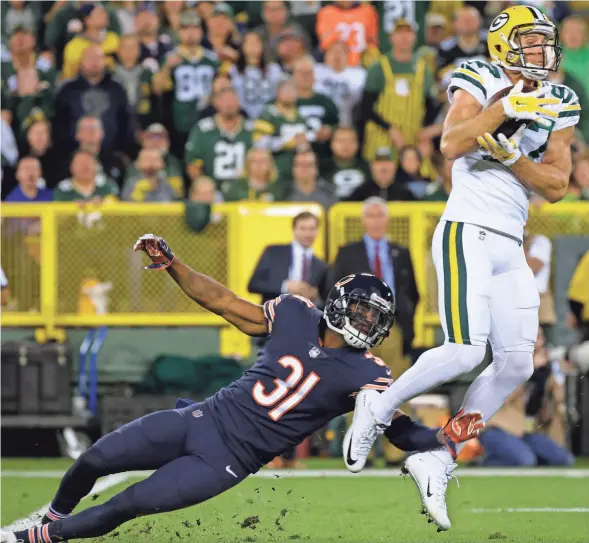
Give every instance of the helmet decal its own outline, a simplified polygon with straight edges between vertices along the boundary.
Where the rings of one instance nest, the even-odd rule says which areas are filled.
[[[500,29],[501,28],[508,22],[509,18],[509,14],[507,13],[500,13],[493,21],[490,26],[489,29],[490,32],[494,32]]]

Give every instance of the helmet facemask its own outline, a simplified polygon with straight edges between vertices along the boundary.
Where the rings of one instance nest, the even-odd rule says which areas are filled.
[[[502,33],[500,35],[507,49],[506,62],[501,62],[502,66],[511,71],[520,71],[527,79],[536,80],[543,80],[547,78],[550,71],[557,72],[561,59],[561,48],[559,44],[559,36],[557,28],[551,23],[547,22],[542,23],[537,22],[518,25],[514,27],[509,38]],[[531,62],[526,59],[526,50],[540,48],[542,51],[542,65],[540,66]],[[545,42],[540,44],[524,45],[521,38],[528,34],[543,34],[546,38]]]
[[[353,293],[343,295],[333,302],[330,307],[326,308],[325,319],[329,328],[341,334],[348,345],[355,348],[364,349],[379,345],[389,334],[394,321],[394,308],[387,302],[374,293],[368,299],[364,296],[355,295]]]

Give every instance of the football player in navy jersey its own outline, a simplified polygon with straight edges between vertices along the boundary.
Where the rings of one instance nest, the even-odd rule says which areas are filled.
[[[151,234],[140,237],[133,250],[144,251],[153,261],[148,269],[166,270],[188,296],[203,307],[217,314],[250,336],[270,336],[254,365],[238,380],[200,403],[179,399],[175,408],[151,414],[134,421],[101,438],[73,464],[64,477],[41,526],[18,532],[2,534],[2,542],[44,543],[98,537],[137,516],[176,510],[200,503],[233,487],[287,449],[298,444],[333,418],[353,410],[355,402],[364,403],[392,383],[390,370],[367,350],[387,337],[394,320],[394,298],[391,289],[381,280],[370,274],[351,275],[340,280],[329,293],[324,314],[306,299],[295,295],[283,295],[260,306],[241,298],[209,277],[194,271],[179,260],[161,238]],[[482,427],[479,416],[459,413],[442,429],[430,429],[415,422],[399,411],[385,433],[390,442],[405,451],[424,451],[445,445],[453,450],[456,444],[476,436]],[[109,474],[144,469],[156,470],[148,478],[129,487],[105,503],[71,515],[78,502],[89,493],[98,478]]]

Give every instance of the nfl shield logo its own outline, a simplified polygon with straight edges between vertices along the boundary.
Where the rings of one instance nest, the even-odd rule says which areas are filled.
[[[321,355],[321,351],[316,347],[312,347],[310,351],[309,352],[309,356],[312,358],[316,358],[320,356]]]
[[[203,416],[203,414],[201,410],[197,409],[192,412],[192,416],[196,418]]]

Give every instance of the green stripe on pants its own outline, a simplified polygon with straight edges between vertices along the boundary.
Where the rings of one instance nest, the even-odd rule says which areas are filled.
[[[444,284],[444,306],[448,337],[449,341],[454,342],[454,332],[451,315],[451,277],[449,256],[449,245],[451,222],[446,222],[444,227],[443,238],[443,262]]]

